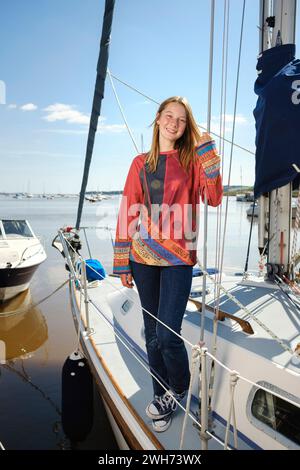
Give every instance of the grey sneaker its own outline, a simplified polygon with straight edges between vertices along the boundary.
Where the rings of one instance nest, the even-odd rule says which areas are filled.
[[[164,418],[174,412],[177,408],[177,404],[174,398],[179,402],[183,400],[185,396],[185,392],[179,394],[170,391],[170,393],[166,392],[161,396],[155,396],[153,400],[149,403],[146,409],[146,413],[148,417],[154,420]]]
[[[172,420],[172,413],[171,413],[163,418],[152,420],[152,426],[155,432],[163,432],[167,430],[171,424]]]

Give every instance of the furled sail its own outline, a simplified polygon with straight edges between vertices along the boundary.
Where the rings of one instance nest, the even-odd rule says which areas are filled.
[[[97,74],[94,92],[94,95],[87,142],[85,162],[79,201],[76,224],[76,229],[79,229],[84,201],[85,193],[87,185],[90,166],[93,153],[94,144],[98,123],[98,119],[100,115],[102,100],[104,96],[105,79],[106,79],[109,50],[111,30],[114,10],[115,0],[106,0],[104,14],[103,18],[102,33],[100,44],[100,49],[97,67]]]
[[[299,185],[300,177],[292,164],[296,164],[300,169],[300,142],[299,138],[300,130],[300,60],[295,59],[295,44],[285,44],[264,51],[258,58],[257,69],[259,74],[255,84],[255,92],[258,96],[257,104],[254,110],[254,115],[256,122],[256,172],[254,192],[256,198],[265,193],[292,182],[295,187]]]

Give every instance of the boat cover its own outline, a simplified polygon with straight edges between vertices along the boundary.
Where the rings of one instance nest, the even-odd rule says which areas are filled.
[[[293,166],[294,162],[300,169],[300,143],[299,139],[300,129],[300,60],[295,59],[295,44],[285,44],[264,51],[258,58],[257,69],[259,74],[255,84],[255,92],[258,96],[257,104],[254,110],[254,115],[256,122],[256,169],[254,193],[256,198],[265,193],[292,182],[294,188],[299,186],[300,177]]]

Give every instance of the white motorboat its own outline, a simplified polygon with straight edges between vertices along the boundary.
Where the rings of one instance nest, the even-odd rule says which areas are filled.
[[[32,230],[27,220],[11,219],[2,219],[0,222],[0,301],[5,301],[28,289],[31,279],[39,265],[46,260],[46,254],[43,246]]]

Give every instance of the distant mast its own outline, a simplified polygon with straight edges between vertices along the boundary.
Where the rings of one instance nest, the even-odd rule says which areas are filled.
[[[269,197],[261,196],[259,200],[260,209],[259,214],[258,235],[260,252],[262,253],[267,242],[269,242],[268,251],[268,263],[284,265],[284,272],[287,272],[290,260],[290,252],[292,221],[292,183],[269,192]],[[260,22],[261,28],[259,52],[275,47],[278,39],[281,38],[282,44],[295,43],[296,4],[298,0],[260,0]],[[267,213],[269,210],[269,225]],[[268,233],[266,228],[268,225]]]
[[[242,175],[242,166],[240,166],[240,174],[241,188],[241,193],[243,190]]]

